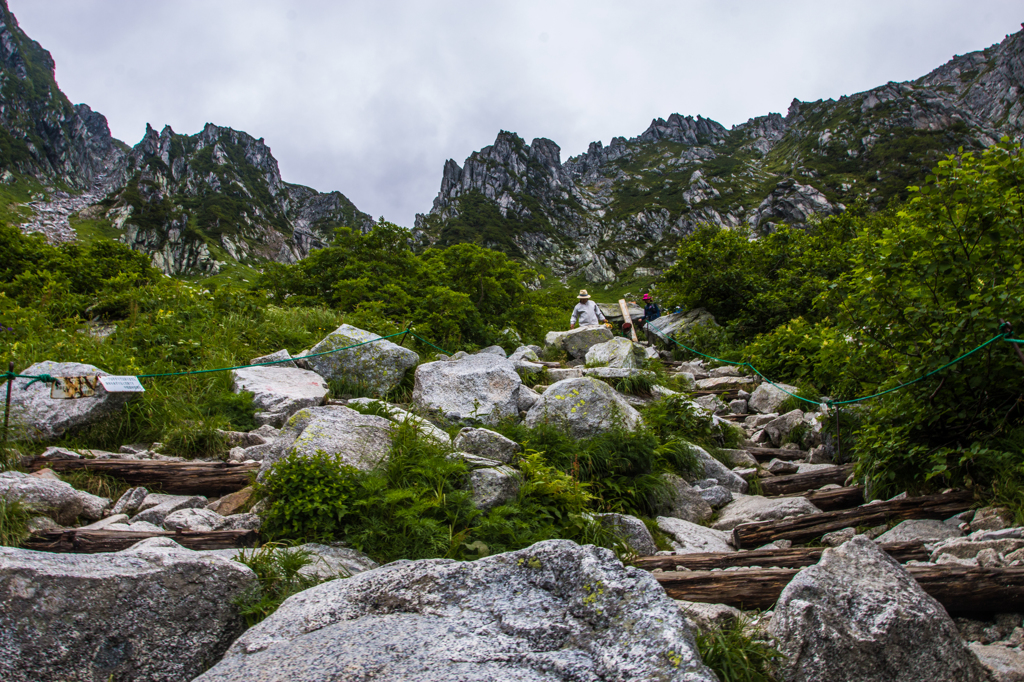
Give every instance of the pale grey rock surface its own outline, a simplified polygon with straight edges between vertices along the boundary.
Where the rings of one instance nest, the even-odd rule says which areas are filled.
[[[520,413],[527,412],[540,398],[541,394],[532,388],[525,385],[520,387],[518,395],[518,408]]]
[[[743,617],[743,612],[733,607],[722,604],[692,602],[681,600],[676,600],[676,604],[689,621],[699,630],[723,629],[728,627]]]
[[[232,600],[256,584],[254,572],[239,564],[188,550],[166,538],[150,538],[120,552],[101,554],[58,554],[0,547],[0,678],[7,682],[53,682],[71,680],[190,680],[218,658],[245,627]]]
[[[344,323],[308,351],[310,356],[362,343],[365,345],[307,359],[314,371],[326,379],[341,379],[351,383],[364,385],[378,397],[382,397],[400,384],[406,372],[419,362],[419,356],[413,351],[398,345],[387,339],[368,343],[364,342],[382,338],[380,336]]]
[[[894,543],[918,541],[929,542],[961,537],[963,535],[961,531],[938,520],[922,519],[905,520],[874,540],[880,543]]]
[[[329,392],[327,382],[317,373],[292,367],[275,366],[253,367],[232,371],[232,389],[236,394],[245,391],[253,393],[253,403],[258,411],[282,414],[287,417],[304,408],[322,405]]]
[[[992,682],[1024,682],[1024,653],[1019,649],[1010,648],[1005,646],[985,645],[978,643],[973,643],[969,645],[970,651],[976,655],[982,665],[989,673]]]
[[[187,508],[172,512],[163,519],[163,527],[168,530],[177,531],[210,531],[221,530],[228,518],[219,514],[214,511],[203,508]]]
[[[698,389],[703,390],[751,390],[753,387],[753,380],[747,377],[731,376],[718,376],[699,380],[696,383]]]
[[[504,463],[511,463],[522,448],[517,443],[494,431],[487,429],[466,427],[459,431],[453,442],[455,449]]]
[[[502,347],[497,345],[493,345],[482,349],[477,353],[484,354],[490,354],[499,356],[503,358],[507,357],[506,353]]]
[[[731,552],[735,551],[730,542],[730,534],[676,518],[659,516],[656,520],[659,529],[668,536],[676,554],[684,554],[714,552]]]
[[[719,516],[713,526],[717,530],[728,531],[741,524],[758,521],[779,520],[790,517],[819,513],[822,511],[804,497],[770,498],[754,495],[739,496],[720,510]]]
[[[713,486],[699,489],[700,496],[714,509],[718,509],[733,501],[734,497],[732,491],[720,485]]]
[[[0,497],[9,500],[19,500],[37,512],[51,517],[59,523],[68,524],[80,516],[89,520],[99,520],[110,505],[112,501],[76,489],[68,483],[14,471],[0,472]]]
[[[780,447],[788,435],[799,425],[804,423],[804,414],[800,409],[795,409],[779,416],[764,426],[765,431],[769,437],[774,447]]]
[[[371,398],[358,398],[347,401],[349,406],[356,405],[372,406],[378,411],[379,415],[395,423],[410,423],[415,425],[420,433],[440,444],[450,446],[451,439],[447,432],[439,428],[426,419],[385,401]]]
[[[704,449],[691,444],[691,448],[703,466],[702,478],[714,479],[720,485],[735,493],[745,493],[748,488],[747,481],[713,457]]]
[[[984,682],[988,677],[975,656],[968,650],[951,618],[937,601],[923,591],[910,574],[866,537],[858,536],[838,548],[825,550],[818,564],[800,571],[781,593],[769,628],[781,651],[788,656],[782,673],[788,682],[936,682]]]
[[[711,517],[713,513],[712,505],[701,495],[701,490],[692,487],[682,478],[674,474],[667,473],[660,476],[667,483],[669,491],[666,497],[656,508],[655,512],[662,516],[686,520],[693,523],[699,523]]]
[[[455,360],[422,364],[416,368],[412,401],[414,406],[430,414],[454,421],[458,419],[471,418],[479,419],[486,424],[494,424],[506,418],[518,416],[519,408],[518,400],[522,382],[512,363],[503,357],[487,354],[478,354]]]
[[[586,352],[585,357],[586,364],[613,368],[636,369],[642,368],[645,358],[642,346],[635,344],[630,340],[622,337],[615,337],[608,341],[591,346]]]
[[[514,469],[502,466],[473,469],[470,473],[470,488],[472,492],[472,499],[475,506],[482,511],[486,511],[492,508],[515,500],[520,488],[520,477]]]
[[[338,455],[344,463],[363,470],[370,470],[385,457],[391,446],[391,433],[394,426],[390,420],[375,415],[364,415],[345,406],[330,405],[303,409],[292,416],[282,430],[273,452],[266,454],[261,464],[260,476],[264,475],[276,461],[293,452],[303,457],[310,457],[321,451],[331,455]]]
[[[774,458],[762,467],[775,476],[795,474],[799,471],[799,465],[795,462],[787,460],[783,460]]]
[[[256,682],[285,679],[295,682],[310,682],[329,679],[417,680],[421,682],[507,680],[522,682],[555,682],[559,680],[649,680],[709,682],[717,678],[700,663],[693,638],[679,611],[650,574],[623,566],[609,550],[554,539],[517,551],[468,562],[433,560],[396,563],[343,580],[326,583],[289,598],[274,614],[239,638],[220,662],[195,682]]]
[[[156,498],[160,502],[152,507],[144,503],[141,511],[131,519],[132,523],[145,522],[160,526],[169,515],[180,510],[204,508],[208,502],[207,497],[201,496],[153,495],[149,495],[146,499]]]
[[[237,513],[222,517],[221,525],[215,529],[227,531],[231,530],[238,531],[259,530],[262,520],[257,513],[249,512],[244,513]]]
[[[340,577],[348,577],[357,573],[374,569],[380,567],[377,563],[364,554],[351,548],[315,543],[308,543],[292,548],[281,548],[273,551],[281,552],[304,551],[309,553],[312,563],[300,569],[299,573],[303,575],[314,576],[322,580],[328,580]],[[255,550],[251,549],[200,550],[199,554],[221,557],[228,560],[237,561],[244,550],[245,556],[251,556]]]
[[[606,527],[623,540],[640,556],[652,556],[657,552],[658,548],[649,530],[642,520],[634,516],[615,513],[602,513],[593,515],[602,526]]]
[[[272,362],[276,364],[269,365],[265,365],[266,367],[281,368],[298,368],[287,349],[283,349],[273,353],[251,359],[248,364],[255,365]]]
[[[748,399],[748,409],[761,414],[776,413],[784,401],[790,397],[787,393],[773,385],[766,382],[763,382],[756,388]],[[799,389],[793,386],[778,383],[777,386],[790,392],[796,394]]]
[[[523,424],[532,427],[545,421],[566,425],[574,437],[587,438],[611,430],[617,423],[628,429],[633,429],[641,423],[641,415],[628,402],[605,382],[588,377],[562,380],[548,387],[528,412]]]
[[[585,358],[587,352],[592,346],[612,340],[613,336],[612,332],[604,326],[584,326],[562,333],[560,340],[561,347],[573,358],[580,359]]]
[[[14,379],[11,392],[10,431],[12,439],[52,440],[70,430],[98,422],[120,411],[128,401],[137,396],[137,393],[108,393],[101,385],[97,386],[95,396],[76,399],[51,399],[51,385],[43,382],[30,383],[31,379]],[[110,374],[89,364],[43,361],[20,370],[18,374],[35,376],[46,374],[56,377],[99,376]],[[0,393],[6,394],[7,381],[0,383]]]

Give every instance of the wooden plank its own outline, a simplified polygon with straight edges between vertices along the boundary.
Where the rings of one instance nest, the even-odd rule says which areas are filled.
[[[260,463],[246,464],[230,462],[173,462],[138,460],[96,459],[52,459],[34,458],[29,465],[32,470],[50,468],[57,472],[84,470],[105,474],[122,480],[132,485],[158,488],[166,493],[217,496],[240,490],[251,483],[251,477],[260,469]]]
[[[809,453],[807,451],[778,448],[763,448],[754,447],[750,448],[745,448],[751,455],[760,460],[769,460],[775,458],[783,460],[806,460]]]
[[[970,508],[973,502],[973,494],[968,491],[957,491],[952,493],[902,499],[864,505],[850,509],[839,510],[807,515],[785,520],[756,522],[739,525],[733,531],[733,545],[740,548],[759,546],[778,539],[787,539],[796,542],[809,541],[826,533],[849,527],[874,526],[891,520],[924,519],[945,519]]]
[[[834,484],[843,485],[847,479],[854,472],[854,465],[851,464],[797,474],[764,478],[761,482],[763,494],[767,496],[778,495],[788,495],[816,489],[828,484]]]
[[[635,328],[631,319],[625,299],[619,299],[618,304],[624,320],[624,323],[629,323],[630,325],[631,336],[633,342],[638,342],[638,339]]]
[[[801,496],[807,499],[823,511],[831,511],[856,507],[864,504],[864,486],[852,486],[823,491],[819,490],[808,491],[792,495],[775,497],[771,499],[779,499],[783,497],[790,497]]]
[[[990,569],[945,565],[941,566],[910,566],[905,568],[926,592],[937,600],[951,615],[984,614],[1014,612],[1024,608],[1024,568],[994,568]],[[720,603],[744,609],[771,609],[782,591],[800,569],[749,569],[730,571],[707,571],[667,572],[653,575],[671,598],[706,603]]]
[[[148,532],[105,530],[82,531],[70,529],[62,530],[41,531],[33,534],[25,544],[25,548],[33,550],[63,553],[96,553],[120,551],[150,537],[167,537],[187,548],[197,550],[236,548],[256,546],[259,534],[251,530],[210,531]]]
[[[634,562],[636,566],[645,570],[651,570],[658,568],[671,572],[680,567],[693,571],[739,567],[782,568],[799,568],[816,564],[825,548],[821,547],[795,547],[788,549],[771,549],[721,553],[700,553],[665,556],[641,557]],[[883,544],[878,546],[902,564],[912,560],[927,561],[930,553],[925,550],[921,541]]]

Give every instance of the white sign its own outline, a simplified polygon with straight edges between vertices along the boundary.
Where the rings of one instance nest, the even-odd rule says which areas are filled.
[[[144,387],[136,376],[121,376],[106,375],[98,377],[101,384],[109,393],[122,393],[145,392]]]

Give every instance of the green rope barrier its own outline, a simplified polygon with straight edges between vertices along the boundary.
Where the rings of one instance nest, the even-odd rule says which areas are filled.
[[[450,355],[452,354],[433,344],[414,333],[412,333],[412,336],[422,342],[446,355]]]
[[[972,350],[962,355],[950,362],[920,377],[892,388],[870,395],[844,401],[828,401],[829,406],[836,406],[856,403],[879,397],[896,391],[919,382],[956,364],[984,348],[995,341],[1002,339],[1012,343],[1024,343],[1022,340],[1008,339],[1005,333],[1000,333]],[[677,345],[693,353],[715,361],[738,366],[748,367],[766,382],[790,396],[811,404],[818,405],[818,402],[797,395],[783,388],[763,375],[758,369],[748,362],[739,362],[726,360],[702,353],[686,346],[669,335],[667,338]]]
[[[22,389],[26,388],[36,382],[49,383],[53,383],[57,381],[57,379],[48,374],[34,375],[23,375],[8,371],[3,373],[7,380],[11,380],[19,378],[28,379],[29,380]]]

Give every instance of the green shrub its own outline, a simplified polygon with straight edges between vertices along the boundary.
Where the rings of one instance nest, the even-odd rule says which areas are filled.
[[[318,452],[311,456],[305,457],[292,453],[275,462],[264,480],[254,483],[254,498],[267,500],[268,507],[262,518],[261,533],[270,540],[292,540],[306,542],[328,542],[341,535],[352,509],[351,505],[360,482],[361,472],[345,464],[339,456]]]
[[[739,618],[734,624],[720,628],[700,630],[696,633],[696,642],[702,660],[718,677],[723,682],[775,682],[777,678],[774,673],[778,664],[785,658],[780,652],[768,643],[753,639],[745,630],[745,622]]]
[[[28,522],[33,515],[32,510],[18,500],[7,499],[0,496],[0,546],[19,546],[29,537]]]

